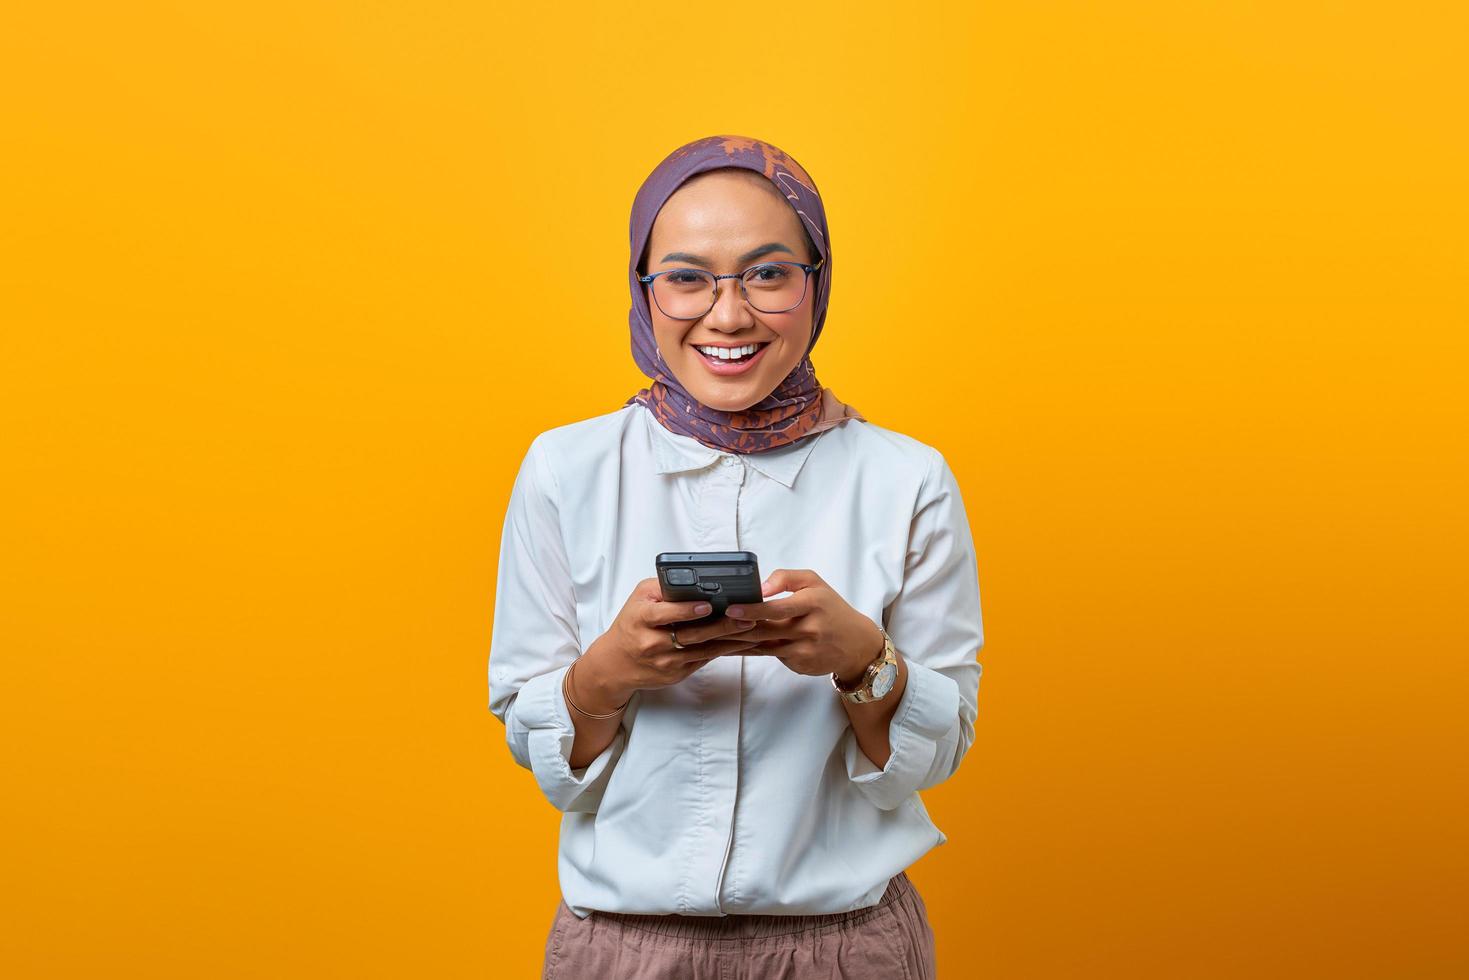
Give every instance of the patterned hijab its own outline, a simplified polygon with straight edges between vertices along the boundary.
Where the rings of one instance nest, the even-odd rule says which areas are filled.
[[[694,438],[707,447],[735,453],[756,453],[790,444],[851,419],[866,419],[819,384],[809,355],[822,330],[829,300],[832,263],[824,207],[813,181],[799,164],[779,148],[758,139],[727,135],[701,138],[672,151],[645,180],[635,198],[631,215],[631,249],[629,275],[632,303],[629,318],[633,359],[652,383],[623,404],[643,403],[668,430]],[[805,356],[771,393],[744,411],[726,412],[699,403],[680,383],[662,359],[654,335],[645,287],[638,279],[638,265],[660,208],[685,180],[703,171],[732,166],[760,172],[775,185],[799,216],[824,262],[816,275],[811,337]]]

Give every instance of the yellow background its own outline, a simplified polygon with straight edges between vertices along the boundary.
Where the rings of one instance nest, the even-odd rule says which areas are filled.
[[[484,682],[499,536],[512,475],[536,432],[615,409],[644,382],[627,350],[626,214],[639,181],[675,145],[711,133],[755,134],[789,150],[815,177],[829,208],[836,278],[827,328],[813,355],[821,379],[873,420],[941,448],[959,476],[978,548],[987,638],[976,744],[956,778],[925,795],[949,841],[911,869],[936,926],[942,978],[1449,978],[1469,973],[1465,708],[1466,384],[1465,18],[1460,4],[1114,2],[920,5],[609,5],[604,11],[474,3],[14,4],[0,18],[0,526],[3,698],[0,708],[0,973],[8,977],[282,978],[536,977],[556,900],[556,813],[509,755]]]

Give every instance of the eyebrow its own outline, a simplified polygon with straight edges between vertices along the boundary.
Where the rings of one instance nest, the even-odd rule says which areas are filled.
[[[777,251],[783,251],[795,256],[795,252],[784,244],[776,242],[770,242],[754,249],[738,257],[737,262],[742,263],[748,262]],[[691,263],[707,267],[712,265],[711,260],[706,257],[684,252],[671,252],[663,257],[662,262],[678,261]]]

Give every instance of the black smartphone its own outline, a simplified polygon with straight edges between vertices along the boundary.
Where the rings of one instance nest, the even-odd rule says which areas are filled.
[[[700,552],[661,553],[656,556],[655,564],[663,598],[668,601],[682,602],[704,600],[712,605],[711,613],[700,618],[665,625],[669,630],[704,624],[720,619],[729,605],[761,603],[763,599],[757,557],[752,551]]]

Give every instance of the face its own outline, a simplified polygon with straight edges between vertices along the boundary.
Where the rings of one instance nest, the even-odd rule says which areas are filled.
[[[803,358],[811,336],[817,272],[812,274],[801,303],[789,311],[775,314],[759,312],[743,299],[738,279],[720,279],[718,296],[711,310],[698,320],[680,320],[666,316],[655,303],[650,284],[644,286],[655,338],[667,368],[697,401],[712,408],[735,413],[749,407],[769,395]],[[765,179],[754,172],[711,172],[699,175],[679,187],[661,209],[651,230],[644,275],[677,268],[698,268],[718,275],[741,272],[761,262],[783,261],[815,263],[819,256],[810,254],[798,215],[772,188],[762,188],[757,182]],[[750,344],[761,345],[746,367],[700,353],[699,347],[735,348]]]

